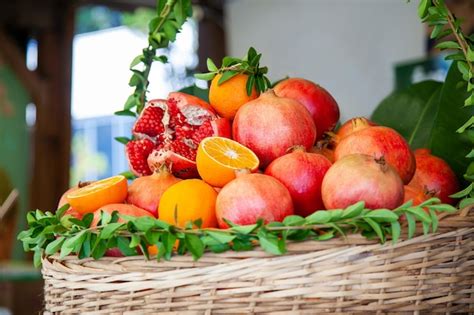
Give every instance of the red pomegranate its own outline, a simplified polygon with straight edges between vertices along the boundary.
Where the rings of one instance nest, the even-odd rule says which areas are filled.
[[[92,223],[91,222],[91,227],[96,227],[100,219],[101,215],[101,211],[110,213],[111,215],[115,211],[122,215],[138,217],[144,216],[148,216],[153,217],[149,212],[143,209],[137,207],[133,205],[126,204],[122,204],[118,203],[119,204],[110,204],[103,206],[95,211]],[[111,248],[106,250],[105,256],[112,257],[122,257],[124,256],[121,251],[117,248]],[[125,219],[119,218],[118,222],[122,223],[123,222],[128,222]]]
[[[245,225],[256,223],[258,219],[262,219],[267,223],[273,221],[281,221],[287,216],[293,214],[293,206],[290,194],[285,186],[276,179],[268,175],[253,173],[255,174],[240,174],[233,180],[224,186],[218,194],[216,202],[216,214],[218,222],[219,228],[229,228],[223,219],[227,219],[236,224]]]
[[[294,99],[304,105],[310,113],[315,123],[318,134],[318,139],[322,138],[324,133],[333,129],[338,121],[340,116],[338,104],[332,96],[325,89],[311,81],[300,78],[291,78],[280,82],[275,86],[274,91],[277,96]]]
[[[431,154],[430,149],[419,149],[415,150],[416,170],[414,175],[408,185],[410,186],[429,193],[433,196],[437,197],[444,203],[454,204],[456,202],[448,196],[455,193],[459,190],[459,183],[454,172],[444,160]]]
[[[278,158],[271,163],[266,169],[265,174],[274,177],[280,181],[289,191],[293,201],[294,209],[295,214],[302,216],[307,216],[311,214],[316,210],[324,209],[321,194],[321,186],[324,176],[329,168],[331,167],[331,163],[327,158],[320,154],[304,152],[304,149],[295,149],[294,151]]]
[[[87,182],[79,182],[77,185],[70,188],[65,192],[63,194],[60,199],[58,203],[57,209],[59,209],[68,203],[66,196],[70,193],[78,189],[86,186],[90,184],[91,182],[89,181],[85,181]],[[70,206],[63,215],[63,216],[70,215],[73,217],[81,220],[83,215],[75,210],[71,207]]]
[[[378,125],[364,117],[356,117],[351,119],[350,119],[343,124],[341,126],[337,131],[335,136],[333,140],[337,143],[344,138],[353,133],[364,129],[369,127],[376,126]]]
[[[322,197],[324,205],[328,209],[337,209],[344,208],[359,201],[364,201],[367,208],[372,209],[385,208],[392,209],[402,205],[404,198],[404,188],[401,180],[395,169],[391,166],[382,158],[377,159],[371,156],[364,154],[351,154],[337,160],[327,172],[323,180],[322,187]]]
[[[234,139],[252,150],[258,157],[263,167],[267,166],[270,162],[286,153],[288,149],[299,144],[309,150],[315,142],[316,134],[316,128],[310,114],[306,108],[296,101],[288,98],[278,98],[272,90],[268,90],[256,99],[245,104],[239,109],[234,119],[233,126],[233,133]]]
[[[158,217],[158,207],[160,199],[165,190],[180,180],[172,175],[165,164],[160,169],[156,170],[152,175],[144,176],[135,179],[128,187],[128,191],[127,202],[150,212],[154,217]]]
[[[130,167],[133,173],[138,176],[151,175],[153,171],[163,165],[167,165],[175,176],[182,178],[198,177],[195,161],[197,147],[202,139],[209,136],[217,136],[230,137],[231,131],[230,122],[226,119],[218,117],[209,104],[194,96],[178,92],[170,93],[167,100],[152,100],[148,102],[135,123],[132,131],[135,140],[130,141],[126,146],[126,151]]]
[[[381,126],[376,126],[368,128],[362,129],[347,136],[340,141],[335,150],[335,160],[337,161],[343,157],[354,153],[366,154],[378,159],[384,157],[387,163],[395,168],[405,184],[409,182],[413,176],[416,166],[415,158],[408,144],[402,136],[394,130],[390,128]]]

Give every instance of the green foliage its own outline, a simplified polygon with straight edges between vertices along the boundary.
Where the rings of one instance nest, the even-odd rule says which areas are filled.
[[[462,77],[461,86],[464,86],[468,94],[464,99],[464,106],[474,106],[474,42],[472,36],[467,36],[462,29],[462,21],[454,16],[447,6],[444,0],[421,0],[418,9],[418,13],[423,22],[433,27],[430,37],[439,41],[436,47],[441,50],[448,50],[451,52],[445,59],[457,61],[457,68]],[[471,113],[471,117],[465,120],[461,127],[457,128],[456,132],[462,134],[467,138],[471,137],[474,130],[474,117]],[[474,178],[474,164],[470,163],[467,172],[463,175],[466,180],[473,182]],[[448,35],[453,35],[456,41],[440,41]],[[456,113],[456,110],[451,111]]]
[[[272,84],[266,75],[268,71],[268,67],[260,67],[260,61],[262,54],[257,52],[253,47],[250,47],[246,56],[241,59],[227,56],[223,58],[221,68],[218,68],[210,58],[207,59],[207,65],[209,72],[207,73],[196,74],[195,78],[208,81],[213,79],[218,74],[222,75],[217,83],[220,85],[239,74],[247,74],[248,76],[246,87],[247,93],[250,96],[254,87],[257,92],[261,93],[272,87]]]
[[[336,234],[359,233],[369,238],[376,237],[383,243],[390,237],[394,243],[398,241],[402,232],[400,217],[405,216],[408,223],[408,236],[413,238],[417,222],[422,225],[425,234],[436,231],[438,224],[436,212],[454,213],[458,209],[446,204],[440,204],[439,199],[433,198],[415,207],[409,202],[394,210],[381,209],[371,210],[366,208],[362,201],[343,209],[331,210],[320,210],[305,218],[296,215],[286,217],[283,222],[272,222],[264,225],[261,219],[254,225],[240,226],[229,222],[230,228],[225,230],[193,228],[191,226],[199,226],[200,222],[191,222],[187,228],[180,228],[150,217],[138,217],[121,216],[116,212],[112,213],[102,212],[98,226],[91,228],[92,214],[87,214],[81,221],[70,216],[62,216],[70,205],[66,205],[54,214],[38,210],[29,212],[27,218],[29,229],[18,234],[18,239],[22,241],[24,250],[35,252],[35,265],[39,266],[42,256],[59,253],[61,257],[74,254],[81,258],[92,257],[97,260],[104,255],[107,249],[118,248],[125,256],[138,254],[137,248],[148,258],[148,246],[156,245],[158,249],[157,259],[170,259],[174,253],[175,241],[179,243],[177,254],[190,253],[195,260],[199,259],[206,250],[214,252],[251,250],[259,245],[267,252],[278,255],[285,253],[288,241],[299,241],[308,240],[323,241],[333,238]],[[117,222],[122,217],[127,223]],[[426,213],[423,208],[427,208],[431,214]]]
[[[115,113],[117,115],[125,115],[134,117],[141,112],[145,105],[146,101],[146,95],[149,82],[148,78],[153,62],[157,61],[164,63],[168,62],[166,56],[157,56],[157,50],[168,47],[169,43],[175,41],[177,34],[186,20],[192,15],[192,5],[191,0],[158,0],[156,14],[149,20],[148,27],[148,46],[142,50],[142,53],[136,56],[132,61],[130,65],[130,70],[132,71],[132,75],[129,81],[129,86],[134,87],[135,91],[128,97],[124,105],[124,109]],[[151,17],[149,10],[143,13],[147,20]]]
[[[456,133],[456,129],[464,123],[466,117],[474,114],[474,107],[463,107],[463,103],[467,95],[465,91],[455,87],[462,79],[456,64],[453,64],[444,84],[432,81],[428,81],[415,84],[406,89],[394,92],[379,104],[371,117],[377,123],[394,128],[405,138],[413,149],[422,148],[429,148],[436,155],[447,161],[461,179],[470,161],[466,158],[472,147],[465,134]]]

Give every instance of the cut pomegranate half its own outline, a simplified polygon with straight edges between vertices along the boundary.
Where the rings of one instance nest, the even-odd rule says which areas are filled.
[[[201,140],[210,136],[230,137],[231,133],[230,123],[227,119],[218,117],[209,104],[194,96],[178,92],[172,92],[166,100],[156,99],[148,102],[135,123],[132,130],[135,140],[130,141],[126,147],[126,151],[130,167],[133,173],[138,176],[148,175],[165,163],[175,176],[182,178],[189,178],[198,177],[195,163],[196,151]],[[150,151],[150,143],[154,144]]]

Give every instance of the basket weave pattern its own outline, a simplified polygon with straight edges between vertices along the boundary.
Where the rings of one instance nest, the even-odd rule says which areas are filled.
[[[43,259],[43,274],[45,281],[45,310],[47,314],[93,313],[98,314],[246,314],[251,313],[294,314],[355,313],[397,314],[474,313],[474,211],[464,210],[462,216],[452,216],[441,220],[439,230],[436,234],[401,241],[394,245],[388,244],[382,245],[357,235],[321,242],[309,241],[289,244],[287,255],[273,256],[259,250],[218,254],[206,253],[197,263],[189,256],[173,256],[171,261],[146,261],[141,256],[118,258],[106,257],[99,260],[51,256]]]

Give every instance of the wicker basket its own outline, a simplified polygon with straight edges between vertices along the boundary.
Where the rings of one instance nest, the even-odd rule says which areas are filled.
[[[196,263],[188,256],[174,256],[171,261],[145,261],[142,256],[119,258],[104,258],[97,261],[90,259],[79,260],[73,256],[61,259],[57,256],[46,257],[43,261],[43,274],[45,281],[45,314],[93,313],[98,314],[234,314],[261,313],[284,314],[365,313],[389,314],[447,313],[474,313],[474,212],[464,208],[460,215],[446,217],[441,220],[438,233],[402,241],[395,245],[388,244],[382,245],[357,235],[320,242],[310,241],[288,244],[289,253],[282,256],[272,256],[260,250],[215,254],[207,253]]]

